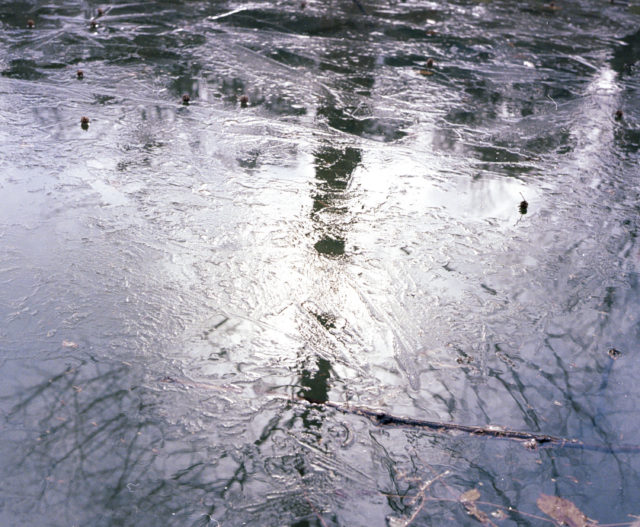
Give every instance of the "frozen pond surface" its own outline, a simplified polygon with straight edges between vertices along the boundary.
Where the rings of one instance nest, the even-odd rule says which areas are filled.
[[[630,525],[640,513],[640,452],[622,450],[623,445],[640,446],[640,324],[640,183],[640,9],[628,3],[582,0],[553,3],[457,0],[450,2],[361,0],[365,13],[348,0],[95,2],[78,0],[3,1],[0,11],[0,524],[74,526],[329,526],[554,525],[536,503],[541,494],[561,497],[601,524]],[[596,448],[525,447],[524,442],[376,423],[357,413],[343,413],[323,401],[373,409],[397,416],[468,425],[495,426],[571,439]],[[459,496],[475,489],[481,497],[461,504]]]

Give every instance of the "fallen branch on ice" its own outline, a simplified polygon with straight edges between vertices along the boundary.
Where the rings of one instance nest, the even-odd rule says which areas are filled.
[[[612,453],[640,453],[640,445],[612,445],[587,443],[577,439],[572,439],[531,432],[520,431],[493,425],[482,426],[458,424],[447,422],[426,420],[394,415],[382,411],[360,406],[355,406],[329,401],[313,401],[301,398],[295,398],[299,402],[333,408],[345,414],[357,415],[368,418],[378,426],[390,426],[426,429],[439,433],[452,432],[460,432],[476,436],[518,441],[528,448],[533,449],[538,447],[547,448],[571,448]]]

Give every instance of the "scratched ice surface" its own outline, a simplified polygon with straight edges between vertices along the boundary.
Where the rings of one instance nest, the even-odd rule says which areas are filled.
[[[561,497],[601,524],[631,522],[640,512],[640,453],[622,451],[622,445],[639,446],[640,287],[639,278],[640,17],[637,5],[579,0],[513,2],[457,0],[451,2],[360,0],[364,12],[352,0],[172,1],[14,0],[0,5],[0,524],[70,526],[330,526],[551,525],[535,502],[542,493]],[[581,441],[585,448],[525,448],[522,442],[376,423],[356,412],[342,412],[326,402],[423,420],[512,429]],[[461,494],[475,488],[481,493],[475,512],[458,501]]]

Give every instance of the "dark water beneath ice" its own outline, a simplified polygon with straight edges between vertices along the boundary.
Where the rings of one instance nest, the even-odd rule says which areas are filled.
[[[563,497],[601,524],[627,522],[640,513],[640,454],[616,451],[621,444],[638,445],[640,340],[639,156],[640,138],[640,9],[621,1],[561,0],[554,8],[539,1],[361,1],[366,14],[352,1],[115,1],[107,5],[78,0],[0,2],[0,524],[70,526],[401,526],[480,525],[457,500],[460,494],[476,487],[489,526],[551,525],[535,504],[541,493]],[[370,407],[401,416],[463,424],[503,426],[611,447],[611,451],[552,448],[528,449],[518,442],[387,426],[325,406],[301,404],[298,397]],[[606,353],[611,347],[622,353],[614,362]]]

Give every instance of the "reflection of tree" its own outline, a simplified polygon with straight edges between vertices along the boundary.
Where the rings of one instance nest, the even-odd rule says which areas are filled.
[[[634,33],[626,36],[622,39],[623,44],[615,47],[612,60],[611,61],[612,68],[619,73],[632,73],[634,66],[640,59],[640,30]]]
[[[341,149],[330,146],[324,146],[315,153],[316,186],[312,195],[313,203],[311,217],[320,239],[313,245],[320,255],[328,257],[339,257],[345,254],[345,239],[344,216],[348,211],[345,194],[355,170],[361,161],[361,151],[351,147]],[[314,367],[303,365],[301,369],[298,395],[310,402],[320,403],[328,401],[329,382],[331,375],[331,362],[324,358],[317,358]],[[329,313],[313,312],[312,314],[322,331],[330,331],[333,327],[334,316]],[[319,429],[322,423],[315,417],[317,410],[306,409],[301,416],[305,427]],[[319,343],[325,342],[321,337]]]
[[[478,481],[493,483],[482,487],[483,499],[512,512],[519,525],[530,525],[514,511],[536,512],[535,500],[540,489],[512,488],[508,482],[526,477],[535,459],[544,463],[543,472],[564,473],[566,464],[607,469],[613,480],[610,458],[577,451],[535,452],[478,437],[461,437],[364,426],[354,442],[359,448],[350,449],[349,431],[316,407],[302,405],[270,407],[273,416],[261,417],[263,434],[256,440],[247,434],[247,425],[256,417],[255,407],[243,414],[241,398],[234,397],[230,412],[221,405],[227,394],[210,389],[186,390],[186,385],[169,376],[143,385],[132,367],[121,363],[84,363],[51,376],[12,398],[17,401],[3,417],[12,430],[0,446],[0,459],[13,461],[0,466],[2,494],[22,496],[6,513],[32,519],[54,509],[60,524],[141,526],[162,525],[168,517],[172,524],[189,526],[254,524],[259,525],[348,525],[345,503],[364,502],[375,508],[386,495],[388,508],[379,511],[408,519],[416,510],[422,523],[445,524],[452,513],[459,524],[465,523],[465,509],[455,504],[461,491],[474,487]],[[301,370],[298,395],[312,402],[327,401],[332,369],[330,361],[321,358]],[[437,475],[423,466],[441,455],[446,469],[450,450],[456,452],[456,470],[426,491],[425,484]],[[486,458],[507,459],[498,481],[486,466]],[[332,329],[332,321],[320,315],[317,321],[327,330]],[[225,431],[230,423],[239,429],[237,439]],[[368,475],[389,472],[377,485]],[[202,420],[212,414],[211,421],[193,426],[196,419]],[[559,495],[567,492],[561,480],[556,489]],[[352,418],[351,425],[364,424],[359,418]],[[191,399],[198,390],[198,405]],[[26,433],[17,437],[18,428]],[[302,421],[304,430],[295,426]]]
[[[300,396],[311,402],[320,403],[328,401],[328,382],[330,378],[330,361],[321,358],[316,361],[317,370],[311,373],[308,369],[303,369],[300,382],[301,387]]]
[[[190,525],[195,514],[201,515],[204,509],[212,514],[224,496],[225,489],[242,480],[243,464],[238,461],[234,476],[215,473],[215,468],[225,454],[222,447],[215,456],[207,455],[210,441],[188,433],[179,425],[173,425],[168,403],[176,403],[182,413],[187,411],[180,400],[187,394],[168,379],[144,387],[128,365],[84,363],[53,376],[47,376],[43,382],[14,397],[20,399],[5,416],[12,433],[6,436],[0,449],[2,482],[11,481],[11,485],[1,484],[0,491],[23,496],[4,513],[33,519],[37,513],[45,517],[47,509],[53,509],[61,525],[161,525],[169,517],[178,525]],[[16,438],[15,430],[29,430],[28,434]],[[203,404],[199,411],[205,410],[209,404]]]
[[[354,171],[361,161],[361,151],[350,147],[343,149],[331,147],[324,147],[315,153],[316,163],[316,187],[313,197],[313,205],[312,218],[317,229],[320,233],[320,240],[316,242],[315,247],[318,253],[327,256],[340,256],[344,254],[345,248],[344,230],[341,224],[341,218],[347,211],[344,198],[345,191],[348,187]]]
[[[401,129],[408,124],[392,115],[385,115],[375,107],[375,100],[372,94],[376,81],[376,70],[378,58],[370,47],[360,47],[354,41],[338,46],[333,46],[326,50],[319,66],[321,72],[332,72],[332,85],[336,88],[339,97],[332,91],[324,92],[321,103],[317,109],[317,115],[325,119],[328,125],[333,129],[356,136],[373,138],[384,141],[393,141],[403,137],[407,134]]]
[[[299,382],[301,388],[299,392],[299,396],[313,403],[322,403],[327,401],[328,397],[331,363],[325,359],[319,358],[316,362],[316,370],[312,372],[305,368],[301,371],[301,378]],[[307,408],[302,415],[304,425],[308,428],[312,427],[321,428],[321,422],[313,417],[312,412]]]

